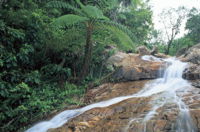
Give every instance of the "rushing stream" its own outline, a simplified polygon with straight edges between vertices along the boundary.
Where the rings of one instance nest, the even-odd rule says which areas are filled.
[[[98,107],[106,107],[117,103],[130,98],[147,97],[152,96],[153,94],[154,99],[150,102],[152,105],[152,109],[145,116],[142,120],[143,124],[144,124],[144,128],[143,132],[147,132],[146,127],[145,127],[147,122],[157,115],[157,110],[166,104],[176,104],[179,110],[179,115],[177,119],[176,127],[173,128],[175,132],[197,132],[196,128],[193,124],[187,105],[182,101],[182,94],[187,93],[187,90],[192,86],[187,81],[182,78],[182,74],[188,63],[184,63],[174,58],[171,58],[162,60],[154,57],[153,60],[156,61],[166,61],[169,66],[166,69],[164,73],[162,78],[159,78],[147,84],[146,85],[141,91],[135,94],[127,96],[118,97],[105,101],[89,105],[79,109],[69,110],[64,111],[54,117],[50,120],[41,122],[35,125],[31,128],[26,131],[27,132],[45,132],[49,129],[52,128],[56,128],[61,126],[67,122],[69,120],[91,109]],[[152,60],[152,57],[148,56],[143,56],[143,58],[141,59],[148,61]],[[129,125],[137,119],[133,119],[126,125]]]

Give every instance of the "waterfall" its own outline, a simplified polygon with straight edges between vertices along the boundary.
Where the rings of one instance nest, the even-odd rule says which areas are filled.
[[[98,107],[106,107],[117,103],[130,98],[147,97],[154,95],[155,96],[154,100],[151,101],[152,105],[153,106],[151,111],[146,114],[143,120],[144,124],[157,114],[157,109],[158,109],[163,106],[167,103],[176,103],[180,111],[180,115],[177,120],[177,126],[178,127],[174,128],[176,132],[197,132],[192,122],[188,108],[185,103],[181,100],[181,96],[177,95],[177,92],[180,91],[187,92],[187,89],[191,87],[191,86],[187,81],[182,78],[182,74],[188,63],[184,63],[174,58],[165,59],[161,59],[149,56],[144,56],[141,58],[147,61],[166,61],[169,65],[166,69],[162,78],[159,78],[147,84],[146,85],[142,90],[135,94],[127,96],[118,97],[105,101],[89,105],[79,109],[69,110],[64,111],[54,117],[50,120],[41,122],[35,125],[26,131],[27,132],[45,132],[49,129],[51,128],[55,128],[59,127],[63,125],[71,119],[91,109]],[[130,121],[133,123],[134,119]],[[145,131],[146,127],[144,130]]]
[[[162,78],[157,79],[153,82],[147,85],[144,89],[139,92],[139,97],[146,96],[150,96],[154,94],[155,98],[154,99],[151,103],[152,103],[153,107],[151,111],[147,113],[143,120],[144,128],[143,132],[147,132],[146,125],[147,122],[157,114],[159,113],[155,112],[160,108],[166,104],[175,104],[177,105],[180,112],[178,113],[180,113],[177,119],[176,126],[175,128],[171,128],[176,132],[197,132],[197,129],[193,123],[192,119],[190,115],[189,109],[186,104],[182,101],[182,99],[181,95],[176,94],[182,92],[183,96],[191,86],[187,81],[182,78],[182,76],[183,72],[187,65],[187,63],[184,63],[180,61],[175,58],[169,58],[164,60],[169,64],[171,65],[167,67],[164,74]],[[149,56],[144,56],[145,61],[146,60],[150,60]]]

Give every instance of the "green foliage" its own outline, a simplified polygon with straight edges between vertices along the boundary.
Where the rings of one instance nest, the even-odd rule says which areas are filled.
[[[25,74],[24,79],[25,77],[24,82],[31,86],[38,86],[41,82],[41,78],[40,80],[41,76],[41,73],[40,75],[39,71],[35,70],[37,71],[32,71],[29,73]]]
[[[121,6],[119,6],[110,10],[107,13],[111,18],[114,21],[126,26],[129,30],[132,33],[131,38],[134,43],[140,44],[144,44],[148,39],[148,35],[153,28],[152,17],[152,10],[151,12],[149,5],[148,7],[148,2],[144,2],[139,0],[128,0],[130,1],[121,0]]]
[[[71,77],[71,69],[65,64],[61,66],[60,62],[64,57],[68,60],[73,57],[69,56],[63,56],[63,51],[57,49],[53,50],[53,46],[51,47],[51,43],[58,44],[59,42],[66,42],[71,39],[70,44],[66,45],[64,49],[68,49],[69,52],[76,53],[80,51],[76,48],[82,46],[76,45],[69,48],[70,45],[74,45],[71,42],[74,37],[68,36],[65,39],[66,32],[64,33],[60,30],[54,30],[51,26],[51,22],[53,21],[52,14],[49,16],[45,9],[38,8],[38,5],[31,1],[14,1],[10,2],[10,1],[1,7],[0,16],[0,53],[0,92],[1,104],[0,113],[0,131],[5,132],[21,131],[30,124],[41,119],[53,110],[58,110],[73,104],[80,104],[79,99],[84,93],[84,87],[79,87],[66,81]],[[60,38],[56,37],[60,36]],[[73,61],[73,59],[69,61]]]
[[[0,84],[0,96],[1,100],[0,105],[0,131],[5,132],[23,131],[34,123],[44,118],[53,111],[63,109],[73,104],[78,105],[83,104],[80,100],[85,92],[86,85],[106,75],[109,71],[104,68],[106,59],[114,53],[115,49],[110,50],[105,47],[116,45],[122,51],[134,50],[135,45],[139,40],[142,44],[142,38],[146,39],[149,29],[145,31],[144,24],[147,20],[150,24],[150,14],[147,9],[144,14],[133,9],[135,12],[118,13],[119,5],[121,1],[115,0],[96,0],[80,1],[66,1],[62,0],[58,1],[46,0],[39,1],[31,0],[13,0],[11,1],[4,1],[0,8]],[[82,82],[82,86],[78,86],[75,82],[82,68],[82,64],[84,53],[85,44],[88,25],[92,25],[93,33],[91,37],[93,49],[91,58],[92,60],[90,65],[91,69],[90,73],[86,79]],[[113,19],[110,13],[116,14],[117,20]],[[140,35],[136,35],[140,28]],[[125,3],[126,7],[130,1]],[[134,6],[138,5],[137,0]],[[126,24],[123,20],[129,21]],[[130,23],[136,23],[131,26]],[[136,16],[132,20],[132,16]],[[135,38],[139,38],[137,42]],[[60,25],[55,27],[55,25]]]
[[[1,102],[1,106],[0,111],[4,111],[0,113],[1,125],[1,131],[15,131],[20,128],[21,129],[23,129],[23,125],[28,124],[34,121],[36,121],[40,118],[46,115],[52,111],[56,109],[61,109],[67,106],[67,105],[76,104],[81,104],[78,98],[77,99],[73,99],[73,97],[77,97],[81,97],[84,92],[84,88],[68,83],[65,83],[63,88],[61,89],[55,84],[40,84],[40,87],[32,87],[24,82],[20,83],[14,87],[6,83],[1,82],[0,84],[1,91],[0,95],[3,100]],[[32,83],[36,81],[38,79],[33,79]],[[25,80],[29,82],[31,80]]]
[[[32,45],[25,44],[19,49],[19,53],[17,53],[17,56],[16,54],[19,63],[21,66],[26,67],[32,65],[32,63],[33,63],[31,59],[30,59],[34,52],[34,49]]]
[[[122,25],[109,20],[106,16],[104,16],[102,11],[96,7],[95,6],[87,5],[86,6],[82,5],[80,1],[77,1],[81,7],[79,10],[83,12],[85,14],[81,14],[82,16],[75,15],[69,14],[71,15],[67,15],[61,16],[61,17],[57,19],[55,23],[59,25],[66,25],[64,26],[72,25],[76,23],[80,23],[85,21],[89,21],[91,22],[98,21],[96,22],[101,23],[114,26],[116,27],[115,30],[116,32],[116,28],[118,28],[118,32],[115,33],[118,38],[120,39],[122,34],[125,36],[126,32],[129,35],[131,35],[131,33],[126,27]],[[128,44],[132,44],[130,46],[134,45],[133,44],[131,39],[128,39],[129,43],[126,43],[126,45]],[[111,29],[112,34],[114,29],[115,28],[108,28],[106,29]],[[65,6],[65,3],[61,2],[59,3],[64,6]],[[63,6],[54,6],[57,7],[61,7]],[[57,5],[57,3],[54,3],[55,4]],[[49,3],[52,4],[54,4],[53,3]],[[128,38],[127,36],[126,38]],[[101,21],[102,20],[104,21]],[[122,31],[119,31],[120,30]],[[122,33],[123,32],[125,33]],[[120,34],[117,34],[118,33]]]
[[[62,79],[66,80],[68,78],[71,76],[71,69],[67,68],[63,68],[62,66],[54,64],[50,64],[48,65],[47,65],[41,68],[41,72],[43,75],[43,77],[44,79],[48,79],[50,81],[58,81]]]
[[[194,8],[194,9],[191,10],[188,16],[189,18],[186,24],[186,29],[190,30],[189,31],[188,36],[193,40],[195,44],[200,42],[200,34],[199,36],[200,32],[200,11],[198,11],[198,10]]]
[[[182,38],[177,39],[173,41],[171,51],[170,50],[170,55],[174,55],[172,56],[176,55],[176,53],[185,48],[187,48],[187,49],[193,45],[194,44],[190,38],[186,37],[182,37]]]
[[[199,11],[197,9],[193,8],[188,14],[188,19],[186,23],[186,30],[188,30],[188,33],[183,36],[184,37],[178,38],[173,40],[171,44],[171,51],[168,53],[171,55],[180,55],[184,53],[182,52],[195,44],[199,43],[200,41],[199,32],[200,34],[199,29],[200,14]]]

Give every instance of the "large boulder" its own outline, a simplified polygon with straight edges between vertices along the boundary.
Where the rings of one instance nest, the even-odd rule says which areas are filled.
[[[109,58],[107,63],[108,63],[110,67],[113,66],[115,70],[115,71],[112,76],[111,79],[119,81],[130,81],[146,79],[153,79],[159,77],[163,70],[162,67],[164,64],[165,63],[160,61],[160,62],[152,60],[153,61],[147,61],[140,58],[142,57],[138,54],[134,54],[130,53],[128,54],[120,52]]]
[[[151,52],[147,47],[143,46],[140,46],[136,48],[136,53],[137,53],[142,56],[145,55],[150,55],[151,53]]]
[[[200,43],[196,45],[195,45],[188,49],[184,55],[183,54],[184,60],[185,61],[190,62],[196,64],[200,64]]]
[[[183,77],[188,80],[190,80],[193,86],[200,88],[200,42],[199,44],[195,45],[187,50],[184,55],[181,56],[181,59],[184,61],[189,62],[189,65],[184,72]]]
[[[185,70],[183,74],[183,78],[188,79],[186,80],[190,80],[191,84],[195,87],[200,88],[200,66],[196,64],[190,63],[189,65]]]
[[[107,67],[114,66],[113,68],[116,67],[120,66],[121,65],[122,65],[123,60],[129,55],[127,54],[122,52],[118,52],[112,56],[108,58],[107,63]]]
[[[158,47],[155,46],[151,49],[153,50],[149,50],[146,46],[142,45],[144,46],[140,46],[136,48],[136,54],[137,52],[140,56],[149,55],[153,55],[158,54]]]
[[[154,46],[152,50],[151,51],[151,55],[159,54],[158,53],[158,47]]]
[[[183,74],[183,78],[187,79],[188,80],[195,80],[200,79],[200,66],[196,64],[189,64],[188,69],[187,67]]]
[[[182,48],[177,51],[176,56],[176,57],[180,57],[181,55],[185,54],[188,49],[187,47],[183,48]]]

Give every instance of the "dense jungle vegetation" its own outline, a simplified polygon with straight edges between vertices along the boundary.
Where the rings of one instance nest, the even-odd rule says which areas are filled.
[[[152,13],[151,8],[148,4],[148,1],[138,0],[61,0],[57,1],[49,0],[1,0],[0,3],[0,95],[1,100],[0,105],[0,132],[10,132],[23,131],[29,126],[54,112],[68,107],[72,105],[83,105],[82,100],[87,87],[91,83],[98,83],[100,79],[110,73],[110,69],[105,67],[106,59],[118,50],[126,52],[135,52],[135,48],[141,45],[145,45],[150,48],[157,46],[161,52],[165,52],[168,45],[159,39],[159,32],[154,30],[152,19]],[[196,9],[192,9],[187,15],[186,29],[189,31],[182,38],[174,39],[171,43],[169,54],[174,55],[180,50],[186,49],[200,41],[200,12]]]

